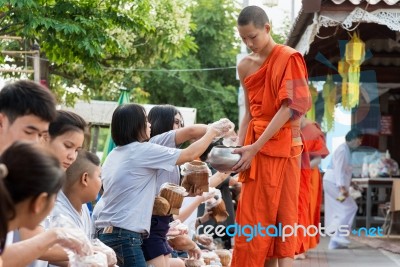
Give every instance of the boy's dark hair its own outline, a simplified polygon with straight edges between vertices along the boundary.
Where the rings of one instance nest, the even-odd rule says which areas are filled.
[[[66,182],[66,186],[69,186],[74,184],[81,176],[84,172],[86,172],[91,173],[93,170],[93,166],[100,166],[100,161],[99,157],[95,154],[91,152],[82,149],[78,153],[76,160],[72,163],[66,171],[66,175],[67,177]]]
[[[180,113],[177,108],[171,105],[158,105],[153,107],[150,111],[148,115],[148,119],[151,125],[151,137],[167,132],[173,129],[174,124],[175,120],[175,115]]]
[[[81,131],[86,134],[87,128],[87,124],[85,120],[80,116],[77,114],[70,111],[60,110],[59,111],[58,109],[56,118],[49,126],[49,134],[52,139],[56,138],[58,136],[62,135],[67,132],[72,131]]]
[[[255,27],[259,29],[264,28],[265,24],[269,23],[269,19],[265,11],[261,8],[257,6],[246,6],[240,13],[238,17],[237,24],[240,26],[245,26],[250,24],[253,23]]]
[[[362,138],[363,135],[361,131],[357,129],[353,129],[351,130],[346,134],[345,139],[348,143],[349,142],[353,140],[358,138]]]
[[[30,80],[21,80],[5,85],[0,92],[0,112],[6,115],[10,123],[12,123],[19,117],[27,115],[34,115],[47,122],[52,122],[56,117],[56,101],[54,95],[46,88]]]
[[[111,132],[112,138],[114,142],[117,146],[121,146],[126,145],[139,140],[146,139],[146,134],[147,124],[146,113],[145,109],[141,105],[135,104],[126,104],[117,107],[113,114],[111,124]]]

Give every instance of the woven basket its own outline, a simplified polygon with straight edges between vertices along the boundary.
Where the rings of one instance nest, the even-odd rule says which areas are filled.
[[[214,207],[209,210],[213,212],[212,213],[210,216],[218,223],[224,222],[227,218],[229,215],[227,211],[226,212],[226,207],[224,201],[220,201],[220,203]]]
[[[181,208],[184,197],[183,195],[176,192],[171,189],[167,188],[164,188],[160,190],[160,196],[164,198],[169,202],[170,206],[169,214],[179,215],[179,209]]]
[[[218,250],[215,250],[215,252],[218,256],[220,259],[220,261],[223,267],[224,265],[225,267],[230,266],[231,260],[231,254],[228,250],[222,249]]]

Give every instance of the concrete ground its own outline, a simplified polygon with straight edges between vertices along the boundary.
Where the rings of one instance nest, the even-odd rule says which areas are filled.
[[[400,254],[396,254],[380,249],[371,248],[363,244],[352,242],[348,249],[329,250],[328,247],[329,238],[322,238],[318,247],[308,252],[305,260],[295,260],[294,267],[381,267],[396,267],[400,266]]]

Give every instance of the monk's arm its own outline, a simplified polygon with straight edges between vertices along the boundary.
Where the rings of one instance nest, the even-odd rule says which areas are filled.
[[[285,100],[282,105],[262,134],[254,144],[252,145],[256,151],[257,153],[264,145],[292,116],[292,112],[290,108],[289,108],[287,103]]]
[[[256,154],[271,137],[291,118],[292,112],[288,105],[286,101],[282,103],[281,107],[275,115],[258,140],[254,143],[235,150],[235,153],[241,153],[241,158],[237,164],[231,169],[236,172],[240,172],[244,171],[249,168],[250,168],[252,160]]]

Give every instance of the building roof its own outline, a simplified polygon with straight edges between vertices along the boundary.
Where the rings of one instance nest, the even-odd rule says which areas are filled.
[[[364,2],[366,2],[371,5],[375,5],[381,3],[379,2],[383,2],[388,5],[392,5],[396,4],[400,2],[400,0],[330,0],[334,3],[338,5],[342,4],[345,2],[349,2],[353,4],[354,5],[358,5]]]
[[[88,122],[93,125],[108,126],[111,121],[112,115],[114,111],[118,105],[117,102],[107,101],[98,101],[94,100],[90,101],[90,103],[78,100],[74,107],[61,106],[62,110],[69,110],[76,113],[84,118]],[[195,108],[181,107],[177,107],[181,113],[184,120],[186,126],[194,124],[196,121],[196,117],[197,111]],[[144,108],[145,108],[147,113],[155,105],[147,104],[143,104]]]
[[[369,57],[361,66],[362,70],[372,70],[377,74],[377,83],[383,83],[400,84],[400,75],[398,75],[398,71],[400,64],[400,0],[329,0],[322,1],[318,12],[308,12],[302,8],[291,30],[286,44],[298,50],[304,55],[310,77],[319,80],[319,76],[323,80],[327,73],[337,74],[335,67],[340,59],[343,55],[343,43],[347,42],[353,32],[358,32],[361,39],[365,42]]]

